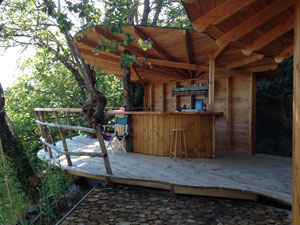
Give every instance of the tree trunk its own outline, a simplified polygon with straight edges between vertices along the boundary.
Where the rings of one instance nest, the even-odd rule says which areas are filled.
[[[150,11],[150,6],[149,2],[150,4],[149,0],[144,0],[144,7],[143,14],[142,18],[141,25],[146,25],[147,23],[148,18]]]
[[[156,26],[157,24],[158,19],[161,11],[162,7],[163,0],[159,0],[157,3],[157,5],[154,17],[152,22],[152,26]]]
[[[131,91],[130,76],[130,67],[125,67],[123,73],[123,79],[124,97],[124,103],[125,111],[132,111],[133,107],[133,103]],[[126,138],[126,149],[128,152],[132,152],[133,150],[132,134],[131,117],[132,116],[128,115],[128,131],[129,135]],[[130,54],[130,52],[126,50],[125,49],[124,54]]]
[[[37,193],[34,189],[30,188],[29,181],[29,177],[33,176],[34,172],[29,160],[24,150],[21,145],[20,145],[12,134],[6,122],[5,117],[5,113],[4,109],[5,103],[4,92],[0,82],[0,139],[2,143],[4,153],[8,162],[9,166],[14,170],[16,177],[19,182],[22,189],[26,194],[33,202],[37,200]]]

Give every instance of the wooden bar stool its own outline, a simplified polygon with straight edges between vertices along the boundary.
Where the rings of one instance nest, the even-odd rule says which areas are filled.
[[[174,159],[176,162],[177,153],[182,154],[184,153],[185,155],[186,160],[187,158],[187,151],[186,144],[185,133],[186,129],[184,128],[175,128],[173,129],[172,130],[172,139],[170,153],[170,157],[171,159],[173,154],[174,155]],[[178,133],[179,135],[179,141],[181,146],[181,148],[183,144],[183,149],[180,149],[179,153],[177,150],[178,137]],[[173,152],[173,148],[174,146],[174,150]]]

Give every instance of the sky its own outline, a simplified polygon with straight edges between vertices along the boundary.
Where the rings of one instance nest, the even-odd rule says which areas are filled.
[[[21,73],[21,71],[19,68],[18,70],[18,66],[17,62],[20,56],[20,50],[16,48],[12,48],[14,49],[8,49],[5,53],[0,55],[0,81],[4,89],[6,89],[8,85],[13,84],[13,83]]]

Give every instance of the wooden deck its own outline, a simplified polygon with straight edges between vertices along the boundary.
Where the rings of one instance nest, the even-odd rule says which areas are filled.
[[[108,148],[113,175],[110,176],[106,174],[102,158],[91,158],[86,156],[72,157],[73,166],[67,166],[66,156],[62,156],[58,158],[62,166],[68,173],[101,180],[108,182],[112,182],[159,188],[169,190],[174,193],[191,194],[222,197],[226,197],[246,199],[251,199],[255,200],[260,195],[291,205],[292,201],[292,162],[291,158],[282,157],[259,154],[251,155],[236,153],[217,154],[217,159],[208,159],[192,158],[187,160],[179,159],[175,162],[167,157],[155,156],[133,153],[128,153],[118,152],[114,156]],[[71,140],[67,140],[69,151],[74,151],[99,152],[99,145],[97,140],[82,136],[77,136]],[[41,150],[37,155],[43,159],[49,159],[48,154]],[[52,151],[55,158],[57,156],[56,152]],[[61,146],[61,142],[57,142],[57,146]],[[51,159],[53,163],[58,160]]]

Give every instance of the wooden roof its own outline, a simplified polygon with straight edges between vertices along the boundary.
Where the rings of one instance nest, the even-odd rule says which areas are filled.
[[[294,0],[205,0],[182,0],[183,4],[194,27],[197,31],[204,32],[215,39],[220,52],[225,52],[220,55],[221,60],[221,64],[226,64],[227,57],[230,53],[226,50],[229,48],[236,48],[240,49],[243,55],[254,58],[260,55],[264,58],[267,57],[278,63],[293,55],[293,44],[294,40],[293,36],[294,18]],[[254,65],[258,67],[256,70],[266,68],[268,64],[262,63],[260,59],[256,64],[248,65],[240,69],[247,69],[247,67]]]
[[[194,79],[200,76],[205,76],[208,71],[208,66],[209,56],[214,54],[216,61],[216,74],[234,75],[236,69],[254,72],[265,71],[277,68],[277,65],[271,56],[254,53],[250,56],[245,56],[237,46],[228,46],[225,51],[218,46],[215,39],[219,37],[220,33],[216,34],[212,33],[205,33],[189,30],[169,28],[163,28],[144,26],[128,26],[123,28],[125,32],[131,33],[134,37],[134,41],[126,47],[120,46],[118,52],[101,52],[98,56],[93,53],[97,45],[100,49],[102,47],[97,43],[102,39],[122,41],[122,37],[105,32],[104,26],[97,26],[78,32],[87,34],[88,39],[77,40],[74,37],[73,42],[77,44],[80,51],[87,63],[98,67],[108,73],[113,73],[117,75],[122,79],[123,72],[120,68],[119,63],[120,56],[125,48],[137,56],[142,65],[133,65],[131,78],[133,82],[139,80],[143,83],[168,82],[172,80]],[[153,48],[145,51],[140,48],[138,42],[140,38],[144,40],[150,38],[153,42]],[[143,64],[145,57],[151,62],[152,67]],[[185,4],[189,10],[193,4]],[[196,15],[190,17],[195,19]]]

